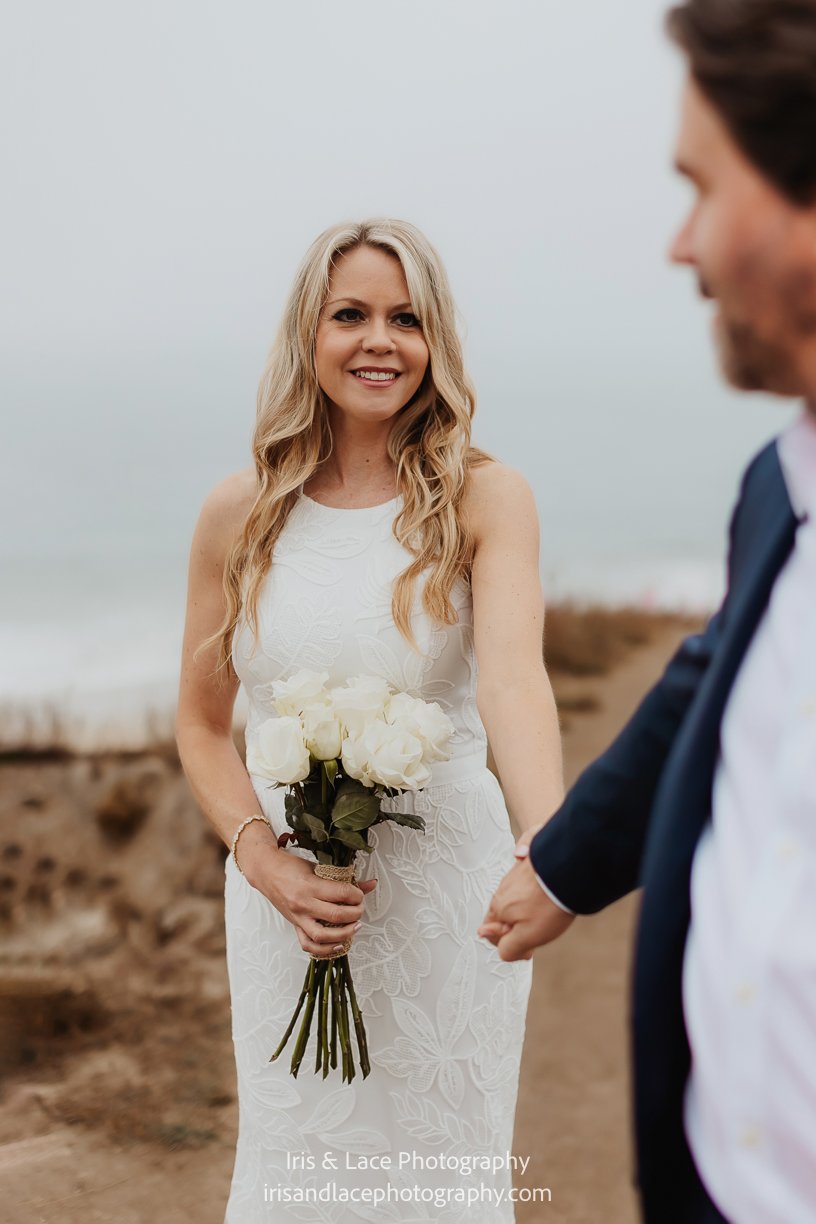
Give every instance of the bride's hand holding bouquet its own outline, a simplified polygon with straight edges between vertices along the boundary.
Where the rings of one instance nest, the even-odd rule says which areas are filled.
[[[328,674],[302,670],[290,679],[272,684],[272,698],[279,717],[266,720],[258,729],[246,756],[249,774],[269,778],[272,786],[286,785],[285,808],[289,830],[277,838],[280,848],[291,842],[315,855],[316,867],[298,855],[266,855],[267,867],[256,884],[295,926],[301,946],[311,957],[295,1013],[272,1060],[282,1053],[304,1005],[305,1010],[291,1062],[292,1075],[297,1075],[316,1011],[318,1035],[315,1073],[336,1067],[338,1037],[342,1050],[343,1079],[352,1079],[355,1073],[350,1038],[352,1018],[363,1076],[370,1071],[363,1020],[356,999],[347,953],[362,916],[362,895],[377,885],[375,880],[355,884],[353,863],[358,852],[372,852],[367,830],[388,820],[424,832],[424,820],[414,814],[382,811],[382,800],[407,791],[415,792],[430,781],[432,762],[450,759],[448,743],[455,728],[439,706],[403,693],[393,693],[385,680],[369,676],[354,677],[338,688],[326,689]]]

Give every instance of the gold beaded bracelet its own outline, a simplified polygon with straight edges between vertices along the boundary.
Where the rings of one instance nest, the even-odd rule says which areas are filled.
[[[245,819],[238,828],[232,840],[231,849],[232,856],[236,866],[243,876],[245,874],[238,861],[237,854],[237,844],[240,836],[244,829],[250,824],[255,821],[261,821],[266,824],[272,829],[271,823],[265,816],[258,814],[254,814]]]

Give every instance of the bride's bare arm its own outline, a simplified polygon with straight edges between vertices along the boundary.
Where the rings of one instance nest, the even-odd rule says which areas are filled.
[[[520,840],[528,844],[534,833],[559,808],[564,792],[560,730],[555,702],[543,658],[544,603],[539,574],[539,527],[535,502],[529,485],[522,475],[506,465],[494,463],[475,469],[470,505],[476,545],[472,573],[475,652],[479,670],[477,703],[498,770],[507,806],[522,832]]]
[[[223,566],[252,501],[255,471],[249,470],[225,479],[207,496],[196,526],[190,552],[187,604],[175,733],[181,762],[197,803],[227,848],[245,817],[262,811],[232,736],[232,716],[239,683],[234,673],[217,681],[213,674],[217,655],[215,645],[193,658],[198,645],[217,629],[225,610],[222,588]],[[279,849],[273,831],[264,823],[255,820],[242,831],[237,853],[246,878],[295,926],[303,949],[314,955],[326,954],[327,947],[354,935],[354,925],[362,918],[364,895],[374,884],[366,881],[365,888],[318,879],[310,862]],[[318,918],[334,925],[331,931],[317,923]]]

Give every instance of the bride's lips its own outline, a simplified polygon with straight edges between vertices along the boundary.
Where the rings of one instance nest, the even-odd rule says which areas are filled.
[[[358,383],[364,386],[378,389],[390,387],[394,385],[401,375],[401,372],[388,368],[372,366],[368,367],[358,367],[358,370],[368,373],[387,374],[393,375],[393,377],[372,379],[364,378],[355,370],[349,371],[350,376]]]

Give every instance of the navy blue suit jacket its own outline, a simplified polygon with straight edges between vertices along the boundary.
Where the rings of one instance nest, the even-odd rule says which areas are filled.
[[[637,937],[633,987],[633,1047],[637,1173],[645,1219],[651,1224],[684,1224],[704,1218],[699,1209],[701,1189],[685,1139],[681,1109],[691,1058],[682,1012],[681,971],[690,914],[690,871],[696,844],[711,814],[711,797],[723,710],[743,657],[765,609],[775,581],[792,548],[797,524],[788,495],[774,442],[755,458],[745,475],[731,523],[727,591],[723,605],[701,634],[687,638],[613,745],[582,774],[551,821],[533,839],[529,852],[534,869],[557,897],[578,914],[594,913],[641,885],[644,890]]]

